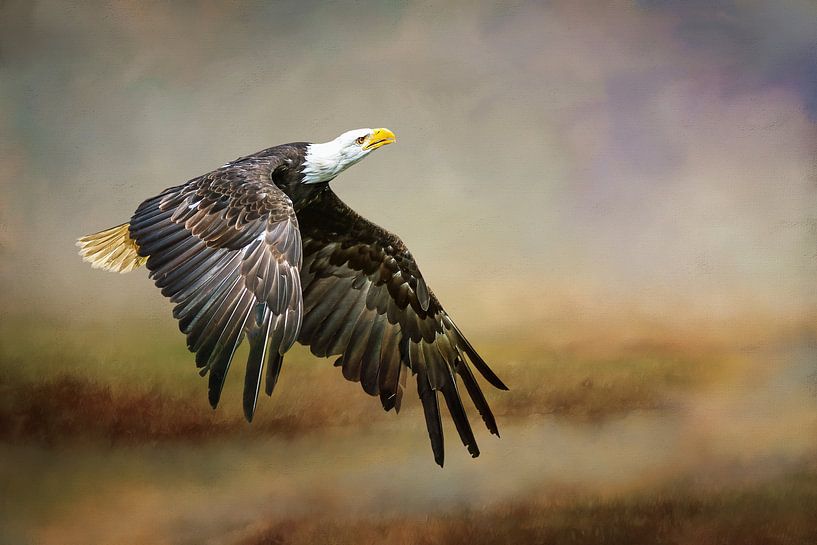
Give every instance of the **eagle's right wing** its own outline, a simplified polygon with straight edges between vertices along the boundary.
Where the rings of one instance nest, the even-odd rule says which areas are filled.
[[[173,312],[202,373],[209,373],[209,401],[214,408],[218,403],[231,360],[245,333],[249,337],[250,349],[245,378],[244,411],[248,420],[252,419],[256,406],[264,360],[269,347],[267,370],[267,388],[271,390],[280,370],[282,356],[296,340],[302,317],[302,302],[299,269],[302,259],[300,234],[292,202],[272,181],[271,177],[277,165],[274,158],[256,159],[248,158],[234,162],[181,186],[173,187],[140,205],[130,222],[130,236],[138,246],[140,255],[146,257],[151,276],[164,295],[176,304]]]
[[[297,213],[305,250],[301,278],[304,291],[304,322],[298,338],[318,357],[340,355],[337,361],[346,379],[360,382],[367,393],[380,396],[384,409],[399,409],[408,369],[415,375],[435,459],[442,466],[444,457],[443,438],[437,393],[441,393],[455,423],[461,439],[473,457],[480,453],[462,404],[457,383],[458,376],[490,431],[498,435],[495,419],[471,370],[467,360],[496,388],[507,389],[469,343],[428,288],[413,257],[399,238],[361,217],[347,206],[327,187],[314,201]]]

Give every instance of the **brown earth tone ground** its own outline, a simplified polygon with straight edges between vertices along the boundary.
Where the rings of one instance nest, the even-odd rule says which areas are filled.
[[[709,545],[738,543],[743,545],[806,544],[817,543],[817,523],[814,519],[817,500],[817,465],[810,470],[788,475],[770,483],[738,489],[705,492],[680,489],[662,490],[625,497],[597,498],[566,493],[562,499],[547,501],[531,498],[484,510],[468,510],[443,516],[403,517],[376,520],[371,518],[356,519],[299,517],[276,522],[243,541],[242,545],[294,545],[318,543],[347,544],[376,543],[474,545],[530,544],[683,545]]]
[[[569,544],[804,544],[817,542],[817,360],[815,335],[808,329],[794,330],[776,339],[742,343],[631,341],[601,346],[485,343],[484,350],[512,391],[485,390],[499,420],[502,439],[491,437],[472,419],[482,451],[481,458],[470,460],[446,421],[446,467],[434,466],[421,414],[410,388],[401,414],[383,413],[378,400],[365,395],[357,384],[345,382],[331,364],[298,349],[288,358],[276,393],[261,400],[256,421],[249,426],[240,414],[241,371],[230,377],[221,407],[213,411],[206,402],[206,380],[199,378],[178,334],[145,324],[128,335],[90,324],[50,335],[24,321],[0,326],[0,487],[0,542],[48,544],[97,543],[376,544],[538,543]]]

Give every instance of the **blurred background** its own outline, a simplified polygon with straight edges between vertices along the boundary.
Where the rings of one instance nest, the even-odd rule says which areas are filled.
[[[74,2],[0,1],[0,282],[0,541],[10,543],[509,543],[812,543],[817,539],[817,401],[817,6],[809,0],[462,2]],[[127,221],[140,201],[247,153],[288,141],[325,141],[350,128],[392,128],[399,140],[333,181],[334,190],[358,212],[403,237],[443,305],[512,390],[489,393],[503,438],[478,430],[483,456],[471,461],[448,422],[446,468],[435,467],[412,386],[399,416],[388,413],[336,370],[298,346],[288,358],[276,393],[262,400],[253,426],[240,419],[241,372],[231,375],[223,403],[214,413],[166,302],[141,270],[121,276],[90,269],[76,254],[75,238]]]

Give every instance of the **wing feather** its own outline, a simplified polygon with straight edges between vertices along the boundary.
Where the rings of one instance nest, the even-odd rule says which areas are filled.
[[[461,376],[466,392],[473,401],[489,430],[496,434],[496,423],[484,395],[467,362],[465,355],[491,384],[501,389],[507,389],[453,323],[425,282],[413,257],[400,239],[361,217],[346,206],[330,189],[326,188],[313,202],[298,212],[304,255],[300,272],[304,301],[304,317],[298,340],[318,356],[340,356],[336,361],[346,379],[359,382],[367,393],[379,396],[384,409],[399,411],[408,369],[415,376],[435,459],[441,466],[445,460],[438,392],[442,394],[460,437],[472,456],[478,456],[479,450],[462,402],[455,377]]]
[[[208,397],[214,408],[218,403],[233,356],[246,334],[251,344],[245,376],[244,409],[247,420],[253,420],[265,359],[271,368],[268,372],[268,390],[278,377],[283,355],[296,340],[303,316],[300,272],[302,253],[298,221],[291,201],[271,180],[278,165],[276,157],[247,157],[179,186],[170,188],[140,205],[130,222],[130,235],[137,244],[156,285],[175,305],[173,312],[203,374],[209,373]]]
[[[268,340],[274,319],[272,311],[263,303],[258,303],[259,308],[256,312],[261,314],[260,320],[250,320],[251,324],[248,330],[248,338],[250,345],[250,352],[246,369],[243,402],[244,413],[247,420],[252,421],[256,407],[260,388],[263,365],[269,343]],[[277,353],[278,346],[274,347]]]

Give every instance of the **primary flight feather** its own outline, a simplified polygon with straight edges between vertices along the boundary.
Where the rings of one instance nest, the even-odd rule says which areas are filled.
[[[458,380],[472,400],[490,432],[499,435],[495,420],[471,368],[471,364],[493,387],[507,389],[462,334],[426,284],[411,253],[397,236],[364,219],[341,201],[328,185],[334,178],[378,148],[397,141],[392,132],[384,128],[351,130],[324,144],[298,142],[276,146],[238,159],[142,202],[128,223],[78,239],[81,256],[95,267],[124,273],[146,264],[157,287],[175,304],[173,313],[202,374],[209,377],[208,393],[211,406],[217,406],[234,353],[246,335],[250,348],[245,375],[243,406],[246,419],[252,422],[262,382],[268,395],[274,390],[286,351],[298,340],[319,357],[338,356],[336,362],[347,380],[358,381],[369,395],[379,395],[384,409],[399,411],[409,369],[416,378],[435,461],[443,466],[444,454],[439,393],[448,408],[461,439],[474,458],[480,453],[461,400]]]

